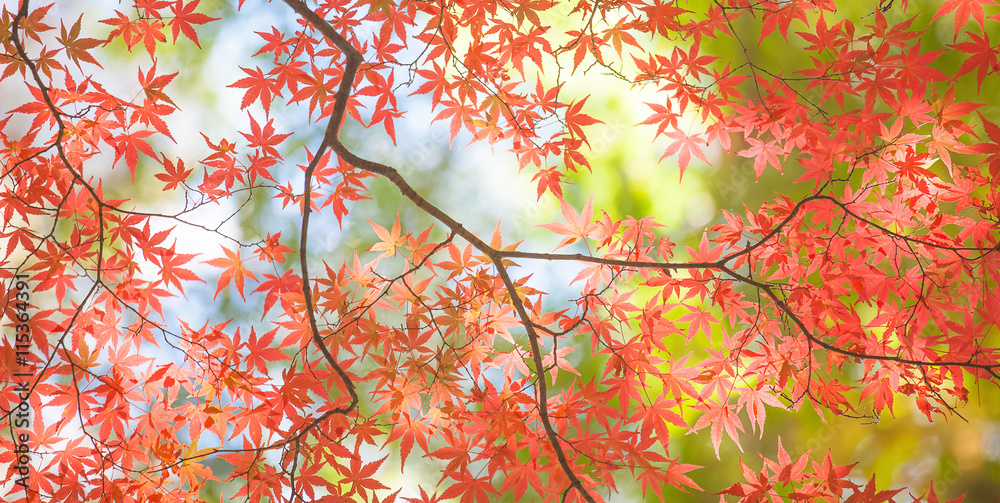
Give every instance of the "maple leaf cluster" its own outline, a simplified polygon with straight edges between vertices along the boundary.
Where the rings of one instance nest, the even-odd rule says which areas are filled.
[[[210,47],[204,26],[219,22],[195,0],[137,0],[111,11],[62,20],[54,7],[23,0],[0,13],[0,84],[19,91],[4,95],[0,153],[5,321],[0,363],[4,418],[23,400],[35,411],[27,430],[32,476],[17,476],[14,437],[0,437],[0,459],[8,464],[9,501],[200,501],[211,486],[246,501],[491,501],[502,495],[548,501],[605,501],[626,481],[651,497],[674,489],[701,493],[707,479],[669,442],[674,435],[705,430],[714,451],[765,430],[768,410],[813,408],[823,414],[876,418],[906,399],[931,421],[954,417],[976,387],[996,386],[1000,373],[1000,127],[986,105],[998,71],[997,15],[986,15],[990,2],[947,0],[918,22],[913,0],[884,1],[854,20],[828,0],[670,2],[665,0],[361,1],[286,1],[261,7],[297,21],[246,36],[260,40],[259,56],[226,86],[240,91],[244,127],[225,138],[208,136],[199,153],[171,154],[180,109],[172,98],[181,71],[164,70],[164,52]],[[801,198],[778,194],[758,207],[723,212],[697,243],[678,247],[653,215],[615,219],[588,202],[576,208],[563,190],[568,181],[607,167],[591,164],[589,135],[602,123],[586,96],[573,96],[564,84],[596,74],[607,74],[645,93],[649,115],[636,125],[682,173],[714,151],[745,159],[759,178],[773,168],[794,176]],[[396,168],[365,159],[340,142],[340,127],[348,120],[394,140],[406,95],[426,96],[451,138],[509,149],[536,183],[534,197],[558,200],[561,220],[539,226],[562,240],[553,251],[474,232],[416,191]],[[718,486],[721,501],[900,501],[902,489],[877,489],[822,452],[789,454],[778,442],[777,458],[739,462],[744,480]],[[375,177],[386,179],[434,226],[368,221],[378,241],[340,259],[312,255],[310,223],[347,220]],[[255,210],[254,197],[270,198],[297,212],[296,226],[248,237],[226,234],[224,222]],[[208,301],[185,297],[185,288],[208,281],[213,300],[259,306],[260,319],[233,320],[165,306]],[[538,289],[524,265],[573,262],[580,272],[565,281],[578,295],[563,305]],[[139,191],[153,187],[184,205],[170,214],[141,199],[106,197],[112,182]],[[752,47],[775,39],[803,55],[801,68],[773,69]],[[408,491],[388,486],[391,463],[405,472],[428,457],[436,478]],[[300,111],[323,139],[283,130],[271,115],[276,105]],[[108,75],[106,46],[137,52],[135,73]],[[941,23],[953,36],[946,52],[922,49]],[[709,49],[719,39],[740,46],[739,56],[725,61]],[[222,246],[186,246],[183,230],[214,237]],[[288,170],[285,156],[301,149],[307,164]],[[212,208],[235,208],[217,223],[202,217]],[[129,93],[114,93],[113,79],[135,82]],[[736,27],[745,22],[759,30],[756,42]],[[28,370],[28,399],[16,391]]]

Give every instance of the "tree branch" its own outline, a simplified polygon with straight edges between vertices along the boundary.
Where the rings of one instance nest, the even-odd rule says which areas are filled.
[[[345,382],[352,396],[351,410],[357,405],[357,396],[352,382],[323,343],[316,324],[313,303],[310,292],[306,253],[310,207],[312,174],[328,145],[343,160],[355,167],[385,177],[399,189],[401,194],[418,207],[441,222],[457,235],[462,237],[492,260],[511,298],[512,303],[527,333],[532,350],[532,358],[539,376],[537,380],[539,415],[548,439],[552,445],[560,465],[572,485],[588,503],[596,503],[570,466],[557,434],[549,419],[547,403],[547,390],[539,337],[508,273],[501,260],[501,254],[450,216],[419,195],[394,168],[358,157],[344,146],[339,139],[339,129],[344,118],[346,107],[358,68],[363,59],[361,53],[356,49],[327,22],[299,0],[283,0],[287,4],[345,54],[346,58],[343,77],[335,99],[334,109],[329,120],[324,138],[305,174],[300,262],[306,305],[314,340],[320,347],[327,359]]]

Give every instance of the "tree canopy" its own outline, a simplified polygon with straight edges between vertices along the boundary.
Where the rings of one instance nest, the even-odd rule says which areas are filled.
[[[961,422],[979,406],[995,412],[1000,362],[1000,132],[996,117],[1000,9],[991,1],[882,0],[847,6],[828,0],[357,0],[301,1],[142,0],[83,8],[21,0],[4,4],[0,22],[0,195],[4,217],[0,240],[5,319],[0,368],[8,501],[556,501],[597,501],[637,498],[691,501],[942,501],[997,492],[996,478],[962,486],[949,479],[910,488],[858,471],[857,462],[775,427],[775,420],[813,413],[840,432],[839,420],[869,425],[913,411],[927,422]],[[412,145],[437,124],[453,151],[479,148],[461,177],[444,180],[451,167]],[[476,199],[489,185],[538,211],[519,221]],[[1000,443],[977,439],[964,472],[997,470]],[[608,180],[639,180],[635,193]],[[645,161],[613,159],[642,152]]]

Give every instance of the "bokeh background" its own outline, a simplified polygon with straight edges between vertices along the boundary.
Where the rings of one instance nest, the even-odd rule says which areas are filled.
[[[915,496],[927,492],[932,481],[938,496],[952,498],[968,492],[967,502],[992,501],[1000,495],[1000,394],[995,383],[982,383],[973,390],[968,405],[959,410],[962,416],[928,422],[907,397],[897,397],[890,416],[855,418],[818,413],[808,405],[795,412],[770,409],[762,437],[748,436],[741,451],[725,438],[717,460],[707,430],[689,435],[679,429],[671,440],[671,454],[706,468],[689,473],[706,493],[686,494],[667,488],[666,501],[719,501],[716,493],[740,478],[740,462],[759,471],[761,454],[774,459],[779,438],[792,457],[811,451],[819,460],[828,450],[838,464],[857,463],[852,476],[861,484],[874,475],[881,488],[906,486]],[[647,89],[635,88],[596,69],[584,80],[569,79],[564,92],[581,97],[590,95],[587,113],[605,122],[588,128],[592,171],[573,174],[564,196],[578,208],[592,197],[596,216],[605,211],[614,219],[655,215],[683,255],[683,244],[695,247],[705,229],[721,221],[719,209],[741,212],[781,194],[801,198],[811,187],[792,184],[798,173],[769,170],[757,181],[752,162],[713,145],[706,150],[711,166],[694,160],[681,179],[674,158],[659,160],[666,144],[653,138],[654,128],[635,128],[649,113],[643,102],[658,99]],[[519,172],[512,154],[480,144],[467,145],[471,138],[464,132],[449,146],[447,124],[433,124],[429,97],[402,98],[406,116],[397,123],[398,143],[349,119],[344,129],[345,144],[361,155],[394,166],[425,197],[481,235],[489,236],[499,220],[506,242],[528,240],[523,249],[550,251],[560,240],[536,225],[559,220],[559,204],[549,195],[537,200],[531,172]],[[157,50],[159,73],[179,71],[169,94],[181,108],[170,124],[177,144],[160,144],[193,167],[207,154],[201,133],[238,142],[249,112],[259,119],[265,115],[256,107],[240,111],[243,90],[225,87],[243,76],[239,66],[269,65],[267,57],[250,57],[260,47],[255,31],[290,30],[296,25],[289,9],[279,2],[248,0],[239,13],[233,0],[202,0],[199,11],[223,19],[198,29],[203,51],[187,40]],[[365,218],[388,227],[398,215],[406,227],[419,230],[434,223],[383,180],[370,180],[368,199],[354,203],[341,225],[330,217],[313,223],[310,254],[334,265],[364,252],[377,240]],[[270,198],[274,193],[259,189],[246,198],[244,211],[237,212],[235,201],[191,215],[194,220],[219,223],[221,232],[250,242],[280,231],[283,243],[297,243],[298,213]],[[218,269],[205,265],[194,271],[209,281],[186,289],[187,296],[166,304],[168,316],[215,322],[233,319],[233,325],[260,325],[263,299],[256,295],[243,303],[231,288],[212,301]],[[305,106],[277,106],[271,110],[277,131],[299,133],[282,148],[287,163],[275,173],[279,181],[300,185],[305,146],[314,149],[323,129],[309,123]],[[965,58],[951,51],[951,19],[929,23],[940,2],[911,0],[905,14],[897,4],[884,13],[890,24],[916,16],[914,26],[929,26],[922,49],[946,51],[935,62],[940,71],[954,72]],[[760,27],[749,18],[735,24],[757,64],[787,75],[812,63],[792,50],[805,44],[791,33],[786,43],[776,35],[755,46]],[[100,172],[108,197],[128,197],[165,214],[184,205],[154,186],[131,186],[126,169],[112,168],[110,155],[106,172]],[[555,309],[576,295],[568,283],[575,273],[573,265],[527,264],[535,288],[551,293],[548,308]],[[140,89],[131,68],[151,65],[140,45],[132,50],[115,43],[98,51],[105,72],[119,73],[122,90]],[[98,20],[112,16],[119,3],[108,0],[58,0],[52,14],[74,19],[81,12],[85,29],[108,31]],[[178,252],[217,253],[224,240],[216,233],[178,227]],[[380,474],[386,485],[423,483],[422,471],[437,471],[433,461],[410,459],[406,475],[385,467]],[[1000,120],[1000,87],[992,75],[975,101],[988,103],[982,113]],[[706,40],[702,50],[727,60],[742,61],[743,49],[733,42]],[[837,13],[865,25],[877,2],[841,2]],[[641,500],[638,487],[623,479],[614,501]],[[210,483],[202,496],[210,502],[233,494],[234,488]],[[543,18],[557,29],[570,29],[570,20],[556,7]],[[572,361],[585,377],[598,371],[599,363],[583,355]],[[974,78],[956,81],[956,96],[975,96]],[[159,164],[141,159],[137,175],[161,168]],[[682,2],[687,10],[705,10],[707,1]],[[0,95],[14,104],[17,99],[0,83]],[[644,42],[670,49],[671,40],[659,39]],[[212,468],[226,472],[225,462],[216,459]],[[734,134],[732,152],[745,149]],[[993,327],[990,337],[1000,340],[1000,329]],[[712,342],[701,336],[694,342],[707,345]],[[867,404],[857,405],[863,416]]]

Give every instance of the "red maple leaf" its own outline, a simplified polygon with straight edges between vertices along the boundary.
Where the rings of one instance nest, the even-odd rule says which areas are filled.
[[[138,163],[138,156],[139,152],[153,158],[157,157],[149,143],[143,139],[150,136],[155,132],[147,130],[140,130],[130,133],[124,133],[113,138],[115,151],[115,158],[112,165],[116,164],[118,160],[124,157],[133,181],[135,178],[135,170]]]
[[[165,173],[158,173],[154,176],[165,183],[164,190],[172,190],[182,183],[193,173],[193,169],[185,170],[183,160],[178,159],[176,165],[165,156],[162,158],[162,163],[166,171]]]
[[[256,281],[254,274],[243,267],[240,250],[236,250],[235,253],[223,247],[226,257],[208,260],[203,262],[215,267],[219,267],[224,269],[217,284],[217,288],[214,298],[217,298],[219,293],[232,281],[235,281],[238,291],[244,300],[244,286],[245,278],[249,278]]]
[[[241,109],[245,109],[255,101],[260,100],[266,113],[269,112],[273,96],[281,97],[281,87],[275,79],[264,75],[263,71],[258,67],[251,69],[240,67],[248,76],[235,82],[227,87],[243,88],[247,89],[241,103]]]
[[[204,14],[194,12],[201,0],[193,0],[184,4],[182,0],[178,0],[170,7],[174,17],[167,23],[170,25],[174,42],[176,42],[178,36],[182,33],[196,44],[200,48],[201,47],[196,33],[192,25],[199,24],[203,24],[220,19],[218,18],[213,18]]]
[[[665,136],[675,139],[667,148],[661,156],[661,160],[674,154],[678,154],[678,164],[680,173],[679,178],[682,179],[684,171],[690,163],[690,159],[692,154],[703,162],[708,163],[707,159],[698,144],[703,142],[700,137],[700,134],[689,135],[683,131],[675,129],[674,131],[666,133]]]
[[[776,155],[784,153],[781,147],[777,145],[777,140],[770,140],[765,142],[753,137],[745,139],[752,146],[737,153],[741,156],[754,159],[754,170],[757,178],[759,179],[767,165],[772,165],[780,171],[782,171],[781,164]]]

